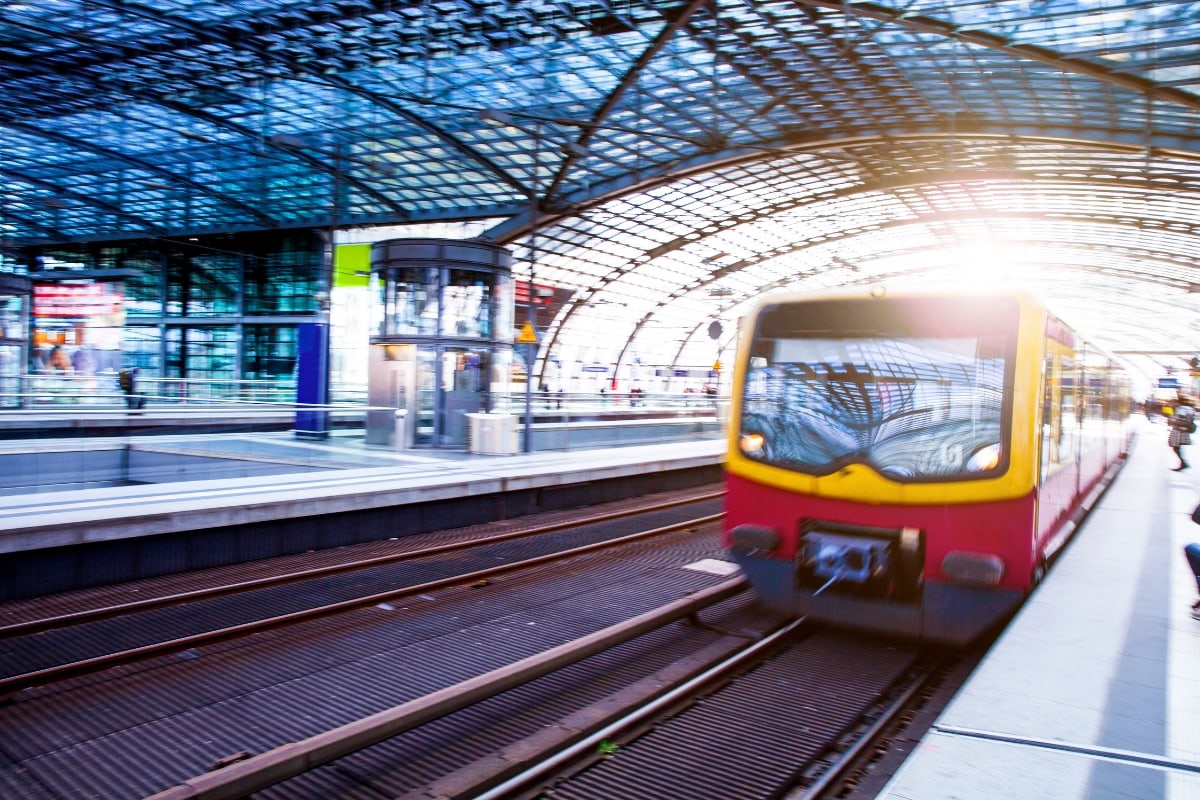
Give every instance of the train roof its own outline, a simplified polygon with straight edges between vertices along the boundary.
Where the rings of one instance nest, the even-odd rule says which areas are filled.
[[[747,318],[755,315],[766,306],[783,303],[858,300],[868,301],[889,298],[908,299],[1003,298],[1016,300],[1025,310],[1042,310],[1077,342],[1086,342],[1088,355],[1111,359],[1112,356],[1082,337],[1078,331],[1058,315],[1042,297],[1027,289],[1016,287],[997,287],[981,288],[959,287],[906,287],[894,289],[878,284],[855,287],[841,287],[832,290],[810,291],[779,291],[763,295],[754,305]]]
[[[779,291],[763,295],[755,305],[756,309],[769,304],[781,303],[832,300],[865,300],[892,298],[939,298],[943,299],[964,298],[1013,298],[1024,304],[1048,309],[1045,301],[1033,292],[1022,288],[951,288],[929,287],[895,289],[878,284],[855,287],[841,287],[837,289],[814,291]]]

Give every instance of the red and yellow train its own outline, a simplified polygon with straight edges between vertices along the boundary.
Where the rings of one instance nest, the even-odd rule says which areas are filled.
[[[1130,383],[1119,365],[1086,342],[1030,295],[1018,292],[889,294],[864,290],[862,294],[783,296],[763,298],[743,322],[734,375],[728,446],[725,544],[767,606],[843,626],[950,644],[964,644],[1008,617],[1035,586],[1090,504],[1119,468],[1128,450]]]

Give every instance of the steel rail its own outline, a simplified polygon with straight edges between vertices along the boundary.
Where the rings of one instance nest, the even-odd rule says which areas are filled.
[[[531,783],[544,777],[583,755],[593,751],[603,741],[675,704],[680,700],[694,694],[713,681],[753,660],[791,635],[807,621],[801,616],[788,622],[778,629],[639,708],[614,721],[487,791],[472,796],[473,800],[502,800],[513,792],[524,789]]]
[[[902,693],[890,703],[880,716],[864,731],[857,737],[852,745],[844,750],[813,783],[796,793],[786,795],[787,800],[819,800],[837,782],[843,779],[858,763],[861,757],[869,747],[873,747],[885,733],[911,705],[915,696],[926,687],[935,676],[941,665],[940,661],[925,666]]]
[[[378,566],[526,537],[531,537],[574,527],[580,527],[718,498],[724,492],[713,492],[684,499],[679,499],[633,509],[598,514],[559,523],[551,523],[524,530],[510,532],[473,540],[453,543],[294,572],[132,601],[102,608],[90,609],[0,626],[0,639],[112,618],[132,612],[174,606],[198,600],[218,597]]]
[[[147,800],[237,800],[441,717],[602,652],[745,591],[749,584],[740,576],[605,629],[392,708],[295,743],[285,745],[193,778],[151,796]]]
[[[93,673],[103,669],[243,637],[249,635],[376,604],[400,597],[458,585],[468,584],[500,574],[633,542],[720,520],[724,514],[715,514],[549,554],[362,597],[222,629],[180,638],[0,679],[0,697],[22,689]]]

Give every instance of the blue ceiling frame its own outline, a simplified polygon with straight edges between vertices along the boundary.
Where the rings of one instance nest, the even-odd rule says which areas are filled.
[[[212,1],[20,0],[0,7],[0,254],[55,244],[312,227],[362,227],[423,221],[498,220],[483,238],[525,249],[532,231],[548,277],[578,291],[561,318],[585,317],[580,302],[606,298],[635,306],[647,280],[674,303],[714,289],[744,295],[814,273],[792,258],[868,263],[856,244],[879,248],[879,230],[950,247],[984,223],[970,215],[1000,205],[1004,190],[1018,203],[1032,184],[1049,193],[1045,215],[1097,221],[1076,245],[1079,259],[1099,245],[1124,254],[1149,287],[1178,286],[1189,279],[1157,272],[1163,261],[1194,265],[1199,247],[1161,219],[1193,213],[1200,180],[1200,3],[1111,0],[840,2],[833,0],[586,0],[555,2],[460,0]],[[839,231],[813,238],[798,228],[787,243],[770,217],[787,211],[825,220],[848,202],[856,209]],[[657,301],[632,310],[626,346],[665,313]],[[738,254],[716,271],[706,258],[760,240],[762,252]],[[696,337],[695,307],[678,324],[684,338]]]

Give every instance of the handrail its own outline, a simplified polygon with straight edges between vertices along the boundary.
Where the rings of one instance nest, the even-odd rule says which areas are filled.
[[[116,373],[107,372],[93,375],[80,375],[68,373],[32,373],[0,379],[0,407],[42,408],[64,405],[125,405],[125,396],[119,387]],[[187,378],[140,376],[137,381],[138,393],[155,404],[290,403],[295,402],[296,388],[294,380]],[[600,393],[538,391],[531,394],[532,409],[541,415],[549,412],[634,410],[648,412],[669,409],[715,409],[728,398],[716,395],[686,392],[650,392],[634,393],[627,390]],[[523,389],[518,388],[510,392],[491,395],[492,408],[518,414],[524,408],[525,398]],[[367,402],[366,386],[346,386],[331,393],[346,398],[343,402],[349,405],[365,406]]]

